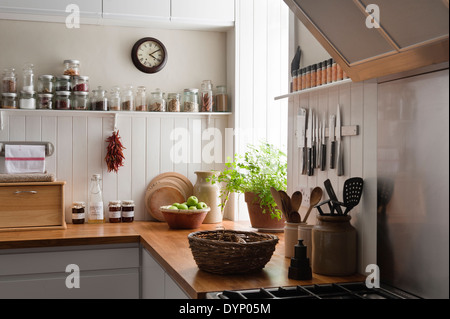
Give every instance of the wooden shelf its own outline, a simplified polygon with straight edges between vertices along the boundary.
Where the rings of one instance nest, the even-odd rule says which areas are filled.
[[[348,83],[352,83],[352,81],[349,77],[348,79],[341,80],[336,82],[311,88],[302,90],[275,97],[276,98],[273,99],[278,100],[295,96],[305,94],[311,92],[323,90],[336,86],[339,86]]]

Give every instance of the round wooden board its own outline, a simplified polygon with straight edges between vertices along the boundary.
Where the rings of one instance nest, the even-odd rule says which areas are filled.
[[[176,202],[181,203],[185,201],[185,198],[181,191],[177,188],[169,185],[159,184],[154,187],[151,191],[146,192],[145,201],[146,208],[148,213],[154,218],[159,221],[165,221],[163,214],[160,211],[160,207],[170,205]]]
[[[187,177],[179,173],[175,172],[168,172],[157,175],[149,184],[149,188],[153,184],[160,181],[165,180],[170,180],[176,182],[180,183],[179,184],[184,190],[186,197],[186,198],[193,195],[193,185]]]

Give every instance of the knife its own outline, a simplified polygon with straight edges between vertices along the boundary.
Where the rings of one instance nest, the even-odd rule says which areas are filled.
[[[326,148],[327,150],[325,135],[326,117],[326,113],[325,111],[322,119],[321,136],[322,134],[321,145],[321,163],[320,167],[322,171],[324,171],[326,167]]]
[[[312,169],[315,170],[313,169],[317,167],[317,151],[316,142],[317,144],[316,131],[317,127],[316,126],[316,116],[313,110],[312,111],[312,154]]]
[[[337,107],[336,126],[336,130],[337,150],[337,176],[341,176],[344,175],[343,156],[342,148],[341,135],[341,119],[340,110],[340,106],[338,103]]]
[[[307,172],[308,176],[313,176],[312,146],[313,132],[313,113],[310,107],[308,114],[308,122],[306,135],[307,143]]]
[[[297,144],[301,151],[300,157],[302,170],[302,174],[305,175],[307,174],[307,170],[306,166],[307,162],[307,154],[306,145],[305,140],[306,142],[306,117],[307,113],[306,109],[303,108],[299,108],[297,116]]]
[[[319,121],[319,116],[316,117],[317,123],[317,137],[318,135],[317,142],[317,168],[319,169],[321,168],[322,158],[322,139],[323,141],[322,132],[322,124],[320,120]]]
[[[316,138],[315,141],[316,155],[315,168],[319,168],[320,166],[320,142],[319,131],[320,133],[319,127],[319,123],[318,116],[319,115],[315,114],[314,119],[315,119],[315,123],[314,125]]]
[[[335,115],[331,115],[329,121],[329,136],[331,143],[331,149],[330,164],[330,168],[333,169],[335,168],[335,143],[336,145],[335,136]]]

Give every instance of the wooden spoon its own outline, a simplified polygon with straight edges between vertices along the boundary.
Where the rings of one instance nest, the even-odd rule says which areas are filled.
[[[301,205],[302,201],[302,193],[299,191],[297,191],[292,194],[291,201],[292,210],[298,212],[299,209]]]
[[[312,191],[310,197],[310,205],[304,219],[303,220],[304,223],[306,223],[310,213],[313,207],[318,204],[322,197],[323,192],[322,188],[318,187],[315,187]]]
[[[283,208],[286,218],[287,221],[290,222],[290,215],[292,210],[290,197],[289,196],[285,191],[281,190],[277,191],[279,192],[283,206]]]
[[[270,188],[272,196],[274,199],[276,204],[281,211],[285,214],[283,207],[282,200],[281,202],[281,197],[278,191],[273,187]]]

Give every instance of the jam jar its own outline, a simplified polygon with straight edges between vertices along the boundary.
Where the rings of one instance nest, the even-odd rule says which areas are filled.
[[[71,103],[70,96],[71,92],[69,91],[59,91],[55,92],[55,109],[63,110],[67,110],[71,109]]]
[[[2,93],[1,106],[1,108],[6,109],[16,109],[18,108],[17,101],[17,94],[15,93]]]
[[[70,76],[66,75],[64,75],[56,77],[55,90],[56,91],[70,91],[71,89],[71,84],[70,80],[71,80]]]
[[[37,94],[37,100],[36,109],[52,109],[53,95],[54,94],[44,93],[41,93]]]
[[[121,221],[121,211],[122,213],[121,202],[118,200],[114,201],[110,201],[109,204],[108,208],[109,214],[109,222],[112,223],[120,223]]]
[[[50,94],[54,92],[54,76],[52,75],[42,75],[38,77],[38,93],[46,93]]]
[[[85,222],[85,203],[83,202],[74,202],[72,206],[72,223],[75,224],[84,224]]]
[[[122,222],[133,222],[134,220],[134,213],[135,205],[133,200],[126,200],[122,201]]]
[[[80,75],[80,69],[79,71],[80,63],[78,60],[74,60],[70,59],[71,60],[64,60],[64,75],[74,76],[75,75]]]
[[[72,89],[73,92],[89,92],[89,77],[87,76],[73,76],[71,81]]]

